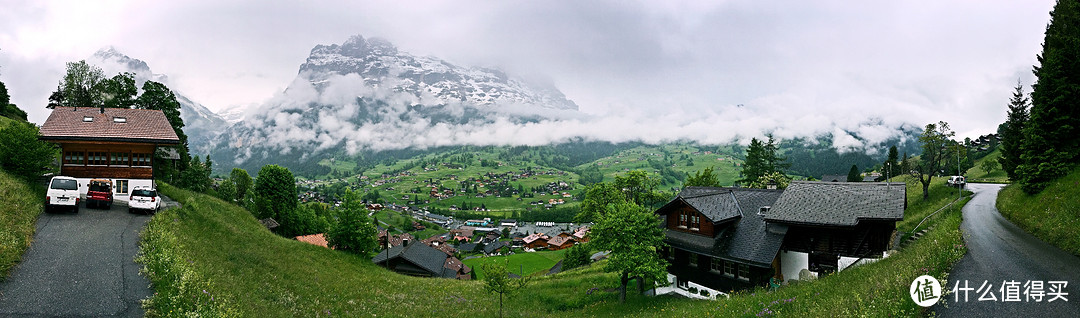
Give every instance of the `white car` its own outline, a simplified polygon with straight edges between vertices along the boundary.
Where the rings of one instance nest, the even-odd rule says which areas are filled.
[[[71,209],[74,213],[78,213],[80,200],[79,183],[75,178],[63,176],[55,176],[50,181],[46,194],[45,211],[48,212],[57,208]]]
[[[155,189],[145,188],[139,188],[133,189],[128,201],[129,208],[129,212],[141,211],[145,211],[148,213],[156,213],[160,208],[162,199],[160,198]]]
[[[947,185],[953,187],[964,187],[966,184],[966,178],[963,176],[951,176],[946,182]]]

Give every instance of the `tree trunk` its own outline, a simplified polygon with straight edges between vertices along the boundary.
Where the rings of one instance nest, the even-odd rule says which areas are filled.
[[[645,290],[644,285],[645,287],[645,282],[644,277],[640,276],[637,278],[638,282],[638,288],[639,294],[644,294]]]
[[[619,299],[620,303],[625,303],[627,285],[629,280],[628,275],[628,273],[624,272],[623,271],[621,278],[621,283]]]
[[[930,184],[931,178],[932,180],[932,175],[928,175],[925,181],[924,180],[923,182],[921,177],[920,180],[922,184],[923,196],[923,200],[928,200],[929,198],[928,188]]]
[[[500,293],[500,301],[499,306],[500,304],[499,312],[499,316],[500,318],[503,317],[503,293]]]

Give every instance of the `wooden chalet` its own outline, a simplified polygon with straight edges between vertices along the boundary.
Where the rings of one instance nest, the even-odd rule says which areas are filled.
[[[841,269],[840,259],[845,258],[861,259],[866,258],[880,258],[888,248],[895,230],[895,222],[903,220],[906,204],[906,187],[904,183],[834,182],[797,182],[792,182],[766,216],[766,222],[787,225],[788,231],[782,247],[783,251],[804,253],[808,255],[808,270],[820,273],[834,272]]]
[[[773,264],[778,262],[778,254],[787,227],[767,225],[759,213],[761,208],[772,205],[781,195],[782,190],[734,188],[687,187],[673,200],[656,211],[661,215],[665,234],[664,241],[669,247],[661,252],[669,263],[668,271],[674,278],[677,285],[684,288],[691,282],[718,291],[726,292],[767,285],[770,279],[779,273]]]
[[[529,235],[523,239],[523,244],[524,242],[526,248],[533,249],[541,248],[547,246],[548,237],[542,233],[534,233]]]
[[[56,107],[41,127],[39,139],[58,144],[62,151],[60,175],[75,177],[84,185],[79,191],[85,193],[86,181],[95,178],[109,179],[113,181],[115,194],[126,194],[136,186],[152,186],[154,155],[158,147],[179,145],[180,141],[163,112],[159,110],[112,108]],[[116,199],[125,201],[129,198],[125,195],[117,195]]]
[[[471,278],[471,269],[455,257],[449,255],[444,252],[422,243],[406,243],[402,244],[380,252],[371,260],[376,264],[402,274],[413,276],[446,278],[467,280]]]
[[[662,219],[667,247],[662,253],[669,263],[669,275],[679,287],[685,288],[691,284],[721,292],[751,288],[798,278],[801,271],[808,270],[819,274],[836,271],[867,258],[880,258],[887,249],[895,229],[895,222],[902,220],[906,202],[906,188],[903,184],[828,182],[796,182],[782,190],[733,188],[687,187],[674,200],[657,210]]]
[[[553,237],[547,241],[547,246],[548,250],[555,251],[568,248],[575,245],[575,241],[571,235],[567,234]],[[561,234],[566,234],[565,232]]]

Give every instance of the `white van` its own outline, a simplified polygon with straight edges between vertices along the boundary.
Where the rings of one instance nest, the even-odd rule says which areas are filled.
[[[55,176],[50,180],[48,189],[46,195],[45,211],[48,212],[57,208],[70,209],[75,213],[78,213],[80,200],[79,182],[75,178],[63,176]]]

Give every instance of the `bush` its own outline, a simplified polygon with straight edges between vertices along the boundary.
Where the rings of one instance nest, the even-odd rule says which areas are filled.
[[[6,127],[0,128],[0,167],[6,171],[25,180],[32,180],[41,175],[51,165],[57,152],[52,144],[38,140],[38,128],[32,124],[24,122],[12,122]]]

